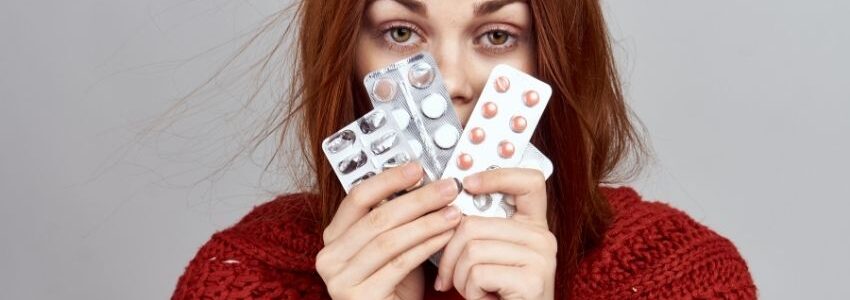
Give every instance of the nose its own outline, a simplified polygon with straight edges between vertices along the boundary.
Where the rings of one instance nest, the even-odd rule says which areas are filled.
[[[431,54],[435,57],[452,101],[455,106],[464,106],[470,103],[474,100],[474,91],[471,80],[471,72],[467,67],[469,62],[465,57],[464,51],[459,47],[455,45],[444,45],[437,49],[433,49]]]

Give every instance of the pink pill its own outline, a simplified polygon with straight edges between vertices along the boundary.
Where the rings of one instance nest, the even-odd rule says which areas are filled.
[[[540,100],[539,95],[536,91],[532,90],[528,90],[530,91],[525,92],[523,96],[523,100],[524,104],[528,107],[532,107],[536,105]]]
[[[484,141],[485,137],[485,133],[483,129],[479,127],[476,127],[471,130],[469,135],[470,141],[474,144],[479,144]]]
[[[514,132],[518,133],[522,133],[527,127],[527,121],[524,117],[520,116],[513,116],[510,123],[510,127]]]
[[[500,142],[498,146],[498,153],[500,157],[505,158],[510,158],[514,155],[515,151],[515,149],[514,145],[510,142],[506,140],[501,142]]]
[[[498,106],[493,102],[487,102],[483,105],[482,110],[482,115],[487,119],[489,119],[495,117],[498,111]]]
[[[457,161],[458,168],[462,170],[467,170],[471,168],[473,164],[473,160],[470,154],[463,153],[458,156]]]
[[[503,76],[497,77],[494,83],[494,86],[497,92],[501,93],[505,93],[510,87],[510,82],[508,78]]]

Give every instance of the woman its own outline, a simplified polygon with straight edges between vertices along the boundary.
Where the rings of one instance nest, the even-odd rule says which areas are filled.
[[[339,1],[305,0],[300,4],[297,79],[291,114],[300,116],[299,131],[315,179],[313,187],[305,193],[281,196],[255,209],[235,226],[214,235],[199,251],[179,281],[173,299],[322,299],[384,299],[463,298],[478,299],[755,298],[755,289],[746,264],[730,242],[666,204],[643,202],[633,189],[600,186],[612,181],[630,154],[640,154],[642,147],[628,116],[618,82],[600,6],[597,0],[432,0],[365,0]],[[457,180],[439,180],[377,207],[383,199],[416,183],[424,174],[418,165],[410,164],[386,171],[364,182],[346,196],[322,154],[320,141],[371,109],[360,80],[367,73],[421,51],[429,51],[437,60],[458,115],[465,124],[492,67],[505,62],[550,84],[554,94],[532,140],[554,163],[555,172],[547,182],[537,170],[501,168]],[[500,192],[516,196],[517,214],[508,219],[462,216],[449,204],[461,188],[474,194]],[[445,249],[438,268],[426,261],[429,256],[440,249]]]

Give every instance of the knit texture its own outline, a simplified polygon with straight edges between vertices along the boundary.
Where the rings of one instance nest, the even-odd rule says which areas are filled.
[[[571,299],[756,299],[756,290],[746,264],[731,242],[695,221],[682,212],[662,203],[643,201],[635,191],[627,187],[602,189],[614,211],[614,217],[600,245],[583,258],[572,282],[570,294]],[[301,209],[310,198],[302,194],[283,196],[257,207],[234,226],[213,235],[191,261],[180,278],[172,299],[329,299],[323,282],[315,270],[315,256],[322,247],[321,228]],[[430,288],[435,271],[430,263],[426,263],[426,299],[462,299],[456,291],[441,293]]]

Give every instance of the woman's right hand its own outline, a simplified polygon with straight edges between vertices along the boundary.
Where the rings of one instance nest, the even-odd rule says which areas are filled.
[[[459,222],[461,213],[453,206],[445,207],[454,200],[461,187],[460,181],[451,179],[439,180],[396,198],[374,209],[381,201],[416,184],[423,177],[423,170],[418,163],[410,163],[403,166],[387,170],[355,186],[341,203],[333,219],[323,233],[324,247],[316,256],[316,270],[324,281],[331,297],[337,299],[422,299],[425,284],[420,265],[430,256],[446,245]]]

